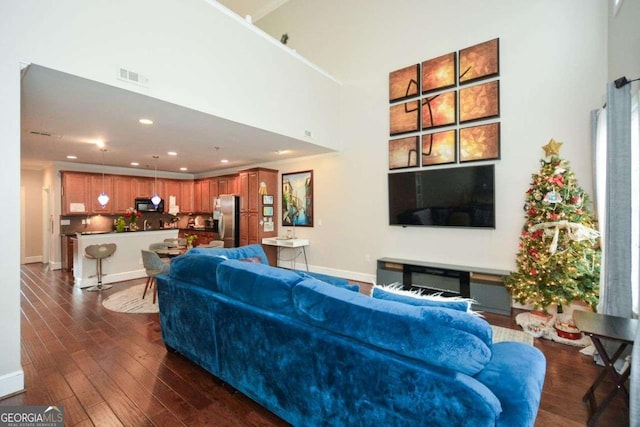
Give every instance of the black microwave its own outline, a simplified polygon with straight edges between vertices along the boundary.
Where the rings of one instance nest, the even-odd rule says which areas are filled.
[[[160,213],[164,212],[164,200],[161,200],[159,204],[156,206],[152,203],[151,199],[147,198],[135,198],[135,209],[139,212],[160,212]]]

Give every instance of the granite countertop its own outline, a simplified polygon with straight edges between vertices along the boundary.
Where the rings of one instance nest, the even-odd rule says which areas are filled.
[[[76,234],[85,235],[108,234],[117,232],[114,230],[110,230],[108,231],[93,231],[73,232],[69,232],[61,233],[61,236],[72,237],[76,236]],[[122,233],[134,233],[156,231],[177,230],[174,228],[157,228],[153,229],[145,230],[140,229],[133,232],[126,231]]]

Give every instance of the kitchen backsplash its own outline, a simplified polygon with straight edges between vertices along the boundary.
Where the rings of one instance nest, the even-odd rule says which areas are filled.
[[[91,215],[87,216],[61,216],[60,235],[71,234],[78,232],[107,232],[115,230],[114,222],[120,215]],[[206,220],[211,216],[203,215],[189,215],[187,214],[174,216],[169,214],[163,213],[148,212],[142,214],[142,217],[138,219],[137,224],[139,229],[143,229],[145,219],[152,230],[160,229],[162,224],[166,228],[171,228],[172,219],[179,218],[174,228],[188,228],[189,219],[193,218],[195,223],[199,225],[204,225]],[[69,225],[61,225],[68,220]]]

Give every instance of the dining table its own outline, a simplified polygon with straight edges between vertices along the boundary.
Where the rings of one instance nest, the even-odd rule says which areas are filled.
[[[176,246],[178,247],[174,247],[155,249],[154,252],[157,253],[159,256],[164,257],[175,257],[183,254],[189,249],[185,246]]]

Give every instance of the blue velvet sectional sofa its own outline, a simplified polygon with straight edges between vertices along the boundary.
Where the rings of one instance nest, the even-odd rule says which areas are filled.
[[[170,275],[158,275],[160,319],[163,337],[168,349],[176,351],[295,426],[534,426],[547,362],[534,346],[514,342],[492,343],[492,330],[485,320],[467,312],[466,304],[427,301],[388,293],[378,288],[371,297],[355,291],[344,280],[270,267],[261,246],[254,245],[231,249],[194,249],[173,260]]]

